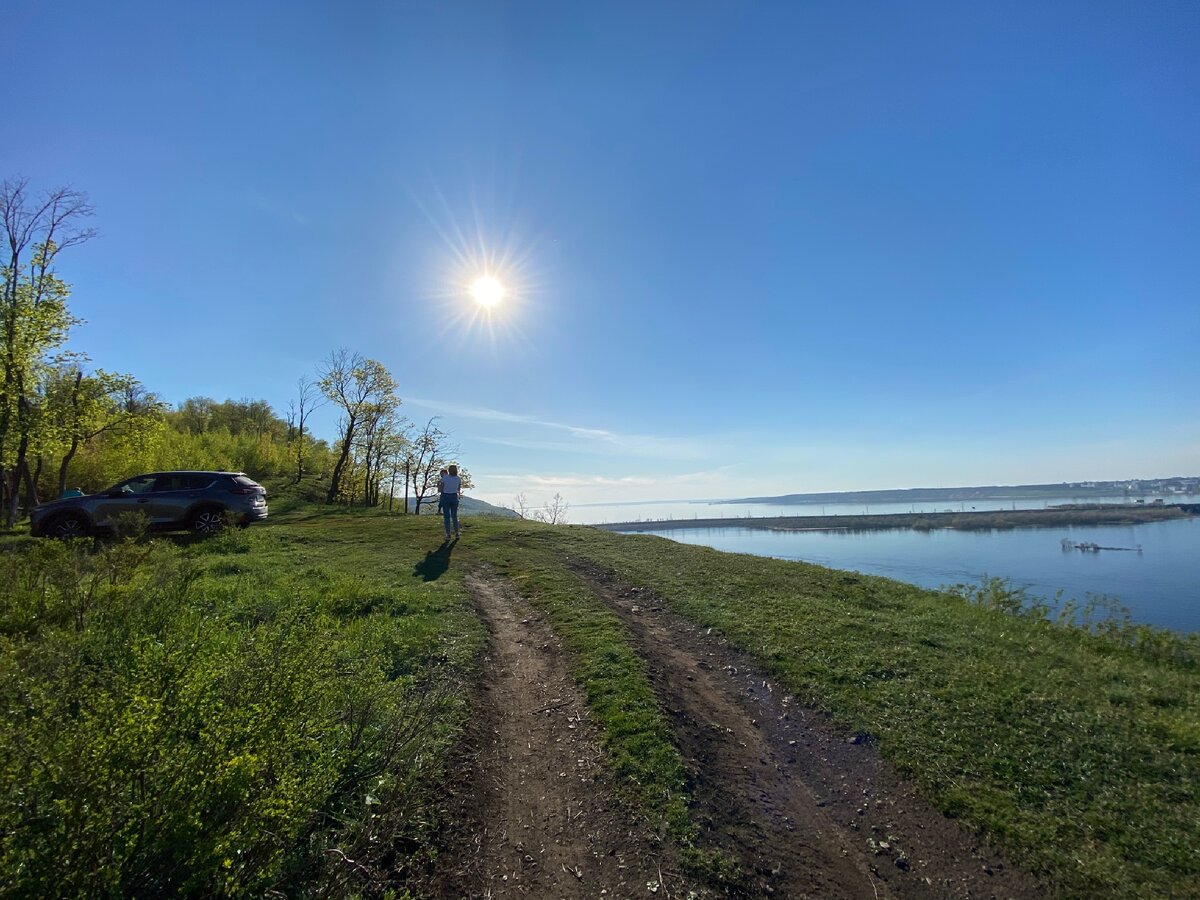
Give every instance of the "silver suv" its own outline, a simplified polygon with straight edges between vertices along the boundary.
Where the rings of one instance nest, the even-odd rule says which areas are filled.
[[[268,514],[265,489],[243,473],[177,471],[138,475],[97,494],[59,499],[36,507],[31,514],[31,532],[36,536],[67,538],[111,531],[116,517],[124,513],[137,512],[146,516],[150,528],[157,530],[188,530],[201,534],[211,534],[221,529],[227,521],[242,525],[265,519]]]

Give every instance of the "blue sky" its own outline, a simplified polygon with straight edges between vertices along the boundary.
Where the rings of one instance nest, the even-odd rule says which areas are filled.
[[[380,360],[394,372],[411,419],[441,414],[484,498],[504,503],[522,489],[535,501],[559,490],[569,502],[729,497],[807,491],[1165,476],[1200,472],[1200,303],[1200,5],[1192,2],[880,3],[6,3],[3,72],[10,99],[0,170],[46,187],[67,182],[91,194],[102,237],[62,259],[83,325],[73,339],[100,367],[133,373],[173,403],[195,395],[262,398],[284,410],[296,380],[339,345]],[[485,317],[464,288],[486,268],[507,284],[511,296]]]

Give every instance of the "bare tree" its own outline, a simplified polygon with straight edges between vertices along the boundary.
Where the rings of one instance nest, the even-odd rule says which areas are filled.
[[[448,445],[448,435],[437,426],[437,416],[427,421],[421,431],[410,435],[404,466],[405,488],[405,510],[408,510],[410,490],[414,501],[414,513],[419,514],[421,506],[425,500],[436,488],[439,470],[449,464],[448,456],[456,451]]]
[[[326,502],[336,502],[341,486],[341,479],[354,446],[355,435],[364,417],[379,408],[395,409],[401,403],[395,394],[396,384],[388,370],[380,363],[342,348],[331,353],[322,366],[319,385],[324,395],[341,408],[342,414],[339,424],[341,435],[341,449],[334,467]]]
[[[94,211],[84,194],[69,188],[56,188],[36,199],[28,195],[28,180],[20,178],[0,184],[0,241],[0,269],[3,275],[0,306],[0,491],[4,496],[4,519],[10,527],[17,517],[20,485],[24,482],[31,502],[37,498],[28,458],[38,417],[34,395],[37,369],[47,363],[47,354],[62,344],[75,321],[67,307],[69,287],[57,277],[54,266],[60,251],[94,238],[96,231],[82,224]]]
[[[307,420],[313,411],[327,401],[322,395],[320,385],[304,375],[299,378],[297,384],[297,398],[289,402],[288,424],[290,429],[295,429],[296,452],[296,471],[295,482],[299,482],[303,477],[306,425]]]
[[[534,513],[533,517],[537,520],[551,525],[567,523],[566,514],[569,506],[560,493],[556,493],[549,504]]]
[[[512,498],[513,508],[519,518],[524,519],[529,518],[530,505],[525,492],[520,492]]]

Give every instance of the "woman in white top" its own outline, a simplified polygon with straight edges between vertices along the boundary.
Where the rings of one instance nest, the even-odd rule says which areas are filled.
[[[443,515],[444,528],[446,541],[450,540],[452,524],[454,537],[458,539],[459,533],[458,513],[459,497],[461,490],[461,479],[456,465],[449,465],[446,474],[439,480],[440,504]]]

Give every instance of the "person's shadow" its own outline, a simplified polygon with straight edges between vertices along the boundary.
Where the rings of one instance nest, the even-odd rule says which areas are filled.
[[[435,580],[439,577],[448,569],[453,548],[457,542],[457,538],[453,541],[445,541],[435,550],[429,551],[423,560],[414,566],[413,576],[422,578],[426,582]]]

